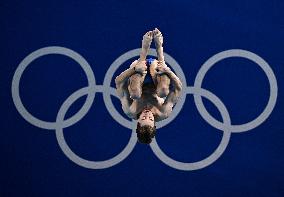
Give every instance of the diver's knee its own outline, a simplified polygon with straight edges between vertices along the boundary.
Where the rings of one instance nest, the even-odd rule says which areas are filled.
[[[158,96],[164,98],[162,97],[166,97],[169,93],[170,79],[167,75],[162,74],[164,75],[158,75],[157,78],[157,89],[156,91]]]
[[[169,88],[167,87],[160,87],[162,88],[158,88],[157,91],[157,95],[162,98],[167,96],[169,93]]]
[[[133,91],[129,91],[130,95],[130,98],[135,99],[139,99],[141,96],[141,91],[139,90],[131,90]]]
[[[139,99],[141,97],[142,91],[139,85],[138,84],[135,86],[128,86],[128,87],[130,98],[135,99]]]

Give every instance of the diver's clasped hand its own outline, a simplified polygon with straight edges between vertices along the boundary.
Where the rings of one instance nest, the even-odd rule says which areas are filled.
[[[166,74],[172,70],[166,65],[164,61],[157,61],[157,67],[156,68],[157,74],[162,75],[162,74]]]
[[[146,61],[137,61],[136,59],[136,64],[133,65],[135,72],[139,73],[139,74],[143,75],[147,74],[147,68]]]

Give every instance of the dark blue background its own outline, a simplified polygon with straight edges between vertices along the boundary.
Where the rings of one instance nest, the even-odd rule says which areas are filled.
[[[0,196],[165,196],[266,196],[277,197],[284,196],[284,156],[283,108],[284,60],[284,2],[279,0],[225,1],[129,1],[16,1],[0,1],[1,52],[0,59],[1,116],[0,149],[1,157]],[[48,46],[63,46],[74,50],[82,55],[91,64],[98,85],[102,84],[106,72],[112,62],[118,57],[129,50],[140,47],[143,33],[156,27],[160,28],[164,36],[164,50],[178,61],[184,71],[188,85],[193,85],[195,77],[202,64],[213,55],[224,50],[238,48],[251,51],[261,56],[270,64],[277,78],[279,90],[278,99],[273,112],[265,122],[253,130],[244,133],[232,134],[229,145],[222,156],[213,164],[203,169],[195,171],[180,171],[169,167],[160,161],[152,152],[149,146],[137,144],[132,152],[124,161],[113,167],[101,170],[92,170],[81,167],[70,161],[60,150],[55,137],[55,132],[38,128],[25,121],[17,111],[11,98],[11,81],[18,64],[30,53],[40,48]],[[269,97],[269,85],[264,72],[255,64],[245,59],[231,58],[220,62],[207,73],[202,87],[211,91],[219,97],[227,107],[233,124],[242,124],[254,119],[263,111]],[[57,55],[48,55],[33,62],[24,73],[21,81],[20,92],[24,105],[34,115],[42,120],[54,121],[58,110],[64,100],[75,91],[88,83],[82,70],[73,60]],[[129,140],[131,131],[123,127],[113,120],[105,108],[101,93],[98,93],[90,111],[80,122],[64,130],[66,140],[75,153],[89,160],[103,160],[113,157],[122,150]],[[210,126],[199,114],[194,104],[192,95],[188,95],[183,109],[175,120],[158,131],[156,138],[162,149],[174,159],[187,162],[199,161],[209,155],[218,145],[223,133]],[[207,109],[220,121],[220,115],[213,105],[204,99]],[[73,105],[68,114],[70,116],[79,109],[85,98],[81,98]],[[120,102],[113,97],[116,108],[122,113]],[[116,76],[130,64],[124,64],[115,74]]]

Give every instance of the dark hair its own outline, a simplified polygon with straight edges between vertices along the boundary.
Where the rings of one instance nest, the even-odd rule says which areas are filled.
[[[139,142],[145,144],[150,144],[152,142],[152,138],[154,138],[156,133],[156,126],[152,127],[148,125],[141,126],[139,122],[137,122],[137,126],[136,130],[137,136]],[[140,112],[137,116],[139,117],[141,113]]]

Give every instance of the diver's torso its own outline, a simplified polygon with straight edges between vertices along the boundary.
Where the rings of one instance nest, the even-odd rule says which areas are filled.
[[[154,84],[152,83],[144,83],[142,87],[142,94],[140,98],[138,99],[133,100],[133,102],[130,108],[131,113],[135,114],[139,114],[144,108],[148,108],[149,109],[154,113],[155,119],[164,119],[164,114],[162,114],[162,106],[164,102],[164,99],[157,96],[156,92],[156,88]]]
[[[134,119],[137,119],[137,114],[139,114],[145,108],[147,108],[151,110],[154,115],[155,119],[155,121],[159,121],[164,119],[167,118],[169,113],[166,113],[164,109],[163,102],[164,104],[165,99],[163,98],[158,97],[156,93],[156,86],[150,73],[150,67],[148,64],[147,68],[147,73],[144,79],[142,87],[142,94],[140,98],[138,99],[134,99],[132,104],[128,107],[126,103],[123,107],[123,111],[130,117]],[[149,59],[149,61],[152,61],[154,59]],[[128,91],[127,87],[125,87],[127,91]],[[127,103],[129,102],[124,102]]]

